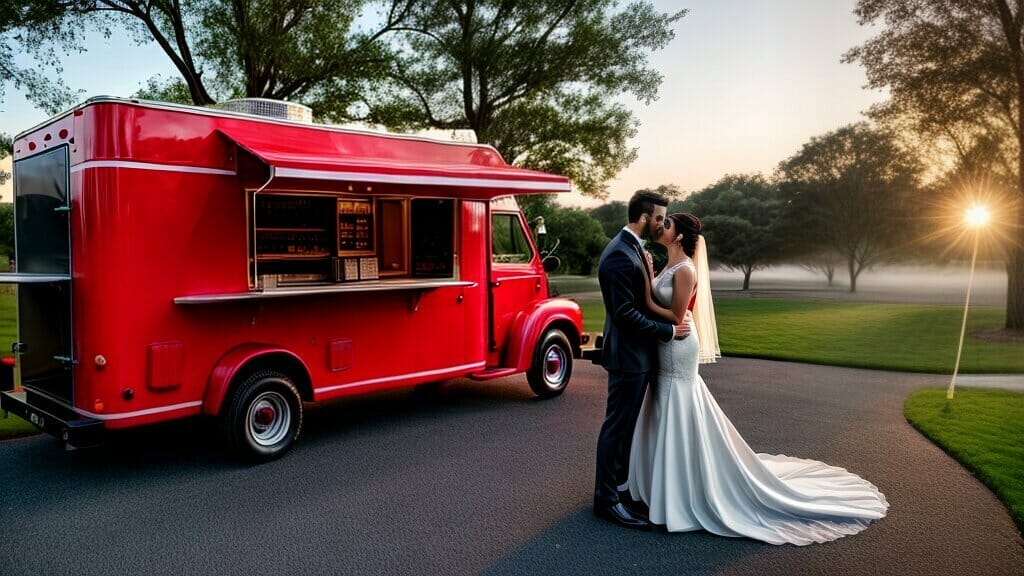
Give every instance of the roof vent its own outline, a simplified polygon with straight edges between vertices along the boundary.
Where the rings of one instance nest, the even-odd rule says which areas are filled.
[[[288,120],[306,123],[312,123],[312,108],[297,103],[263,98],[245,98],[224,101],[213,105],[219,109],[272,118]]]

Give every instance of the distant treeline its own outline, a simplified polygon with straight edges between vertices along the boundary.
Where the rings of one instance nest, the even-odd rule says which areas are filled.
[[[687,194],[668,184],[656,189],[670,198],[669,212],[692,212],[703,220],[711,260],[718,265],[742,271],[746,290],[753,271],[777,263],[796,263],[822,273],[830,286],[837,273],[848,278],[851,291],[855,291],[858,275],[875,264],[896,261],[941,261],[964,258],[970,246],[960,221],[963,209],[956,200],[969,176],[955,169],[928,184],[922,183],[924,168],[915,155],[905,150],[891,133],[866,123],[856,123],[812,139],[768,176],[760,174],[729,174],[704,189]],[[543,215],[548,235],[546,244],[556,237],[560,240],[558,252],[565,273],[592,274],[604,244],[627,222],[627,202],[613,201],[592,209],[563,208],[551,197],[520,197],[520,203],[530,220]],[[1011,195],[1011,184],[990,180],[986,185],[989,195]],[[984,247],[983,258],[1005,258],[1002,247],[992,244]],[[663,258],[654,246],[656,266]]]

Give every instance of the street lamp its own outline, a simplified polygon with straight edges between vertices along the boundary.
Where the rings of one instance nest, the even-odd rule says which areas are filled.
[[[990,213],[984,205],[974,205],[965,212],[965,224],[974,230],[974,236],[971,265],[969,275],[964,311],[956,359],[952,378],[947,391],[947,399],[952,399],[954,395],[956,377],[958,373],[964,338],[970,298],[975,268],[980,233],[982,228],[987,224],[990,218]]]

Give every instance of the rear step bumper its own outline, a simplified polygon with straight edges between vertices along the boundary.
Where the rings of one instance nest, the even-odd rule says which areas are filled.
[[[0,392],[0,409],[22,418],[43,431],[75,447],[86,447],[100,445],[103,440],[104,425],[101,420],[84,417],[57,403],[30,392]]]
[[[581,350],[581,358],[592,361],[592,363],[600,365],[602,362],[602,357],[603,335],[597,334],[592,338],[588,338],[584,346]]]

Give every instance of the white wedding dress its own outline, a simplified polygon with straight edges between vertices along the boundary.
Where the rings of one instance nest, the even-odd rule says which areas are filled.
[[[656,385],[647,389],[633,438],[629,467],[629,489],[632,497],[649,505],[651,521],[673,532],[703,529],[722,536],[747,537],[774,544],[802,545],[829,541],[864,530],[871,521],[884,517],[889,506],[883,494],[871,483],[845,470],[819,462],[780,455],[757,454],[748,446],[715,401],[698,373],[698,343],[695,329],[685,339],[659,344],[659,373]],[[672,277],[678,266],[694,264],[688,259],[658,274],[652,285],[655,298],[668,309],[672,299]]]

